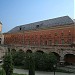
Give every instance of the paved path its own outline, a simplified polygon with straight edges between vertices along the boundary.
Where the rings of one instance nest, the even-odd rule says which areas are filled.
[[[20,69],[14,69],[14,73],[23,74],[28,74],[28,70]],[[54,73],[52,72],[45,72],[41,71],[40,73],[40,71],[36,71],[35,74],[36,75],[54,75]],[[75,75],[75,74],[71,73],[64,73],[56,72],[55,75]]]
[[[74,72],[75,74],[75,66],[67,66],[63,67],[58,67],[58,69],[67,70],[65,71]]]

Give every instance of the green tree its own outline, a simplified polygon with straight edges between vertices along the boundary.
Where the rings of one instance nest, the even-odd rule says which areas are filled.
[[[29,53],[29,75],[35,75],[35,65],[34,60],[32,52],[30,55]]]
[[[23,62],[25,55],[24,51],[20,50],[18,51],[13,54],[12,53],[13,62],[15,66],[22,66],[23,65],[22,61]]]
[[[45,53],[40,53],[36,52],[35,55],[35,69],[38,70],[42,70],[49,71],[47,70],[52,71],[53,69],[53,65],[57,63],[57,59],[55,55],[52,53],[49,54]]]
[[[10,52],[8,52],[4,57],[3,64],[3,68],[6,74],[7,75],[12,75],[13,73],[13,66],[12,61],[12,57]]]
[[[56,55],[55,57],[54,53],[49,53],[48,60],[48,65],[47,65],[49,69],[49,70],[53,71],[53,65],[56,65],[58,61]]]
[[[35,66],[35,70],[40,70],[40,68],[38,67],[40,67],[39,63],[40,65],[41,58],[43,54],[38,52],[35,52],[34,55]]]
[[[29,57],[30,53],[25,53],[25,56],[23,62],[22,62],[24,66],[22,67],[25,69],[29,69]]]

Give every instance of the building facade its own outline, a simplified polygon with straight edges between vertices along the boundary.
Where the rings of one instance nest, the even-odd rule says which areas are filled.
[[[13,45],[13,44],[16,45],[26,45],[24,46],[28,45],[35,46],[33,45],[40,46],[50,46],[54,45],[61,46],[68,46],[73,43],[75,43],[75,31],[74,33],[75,29],[74,25],[70,25],[72,26],[68,25],[65,27],[66,26],[61,26],[53,27],[48,29],[48,28],[44,30],[40,30],[39,28],[39,30],[35,30],[25,31],[14,33],[8,33],[4,34],[4,44]]]
[[[46,45],[44,46],[49,45],[49,46],[52,45],[68,45],[72,43],[75,43],[75,26],[73,20],[72,20],[67,16],[63,17],[62,17],[48,20],[34,23],[26,25],[19,26],[14,28],[7,33],[4,34],[5,38],[4,36],[5,41],[4,39],[4,44],[8,44],[23,45],[21,44],[26,45]],[[48,22],[54,22],[52,23],[46,23]]]
[[[11,48],[12,49],[18,50],[21,49],[25,51],[25,53],[28,49],[29,50],[33,52],[40,51],[45,52],[47,53],[52,52],[59,57],[60,62],[61,61],[65,61],[73,63],[75,63],[74,58],[75,60],[75,46],[74,48],[75,42],[75,23],[71,18],[67,16],[62,16],[64,17],[60,17],[52,19],[42,21],[28,24],[24,25],[18,26],[9,31],[10,32],[4,33],[4,45],[6,45],[6,46]],[[72,55],[72,56],[70,59],[69,56],[70,56]]]

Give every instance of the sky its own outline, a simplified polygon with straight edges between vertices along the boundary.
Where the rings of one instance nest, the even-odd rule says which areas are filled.
[[[17,26],[31,23],[44,20],[50,19],[63,16],[70,16],[73,20],[75,17],[75,9],[74,11],[75,5],[75,0],[0,0],[0,21],[1,21],[3,25],[2,26],[2,33],[8,32],[8,31]]]

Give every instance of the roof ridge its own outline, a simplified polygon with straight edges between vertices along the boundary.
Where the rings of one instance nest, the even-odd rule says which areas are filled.
[[[67,17],[71,19],[69,16],[60,16],[62,17],[57,17],[49,19],[38,21],[25,24],[19,25],[20,26],[28,25],[31,24],[38,23],[46,21],[53,20],[61,18]]]

